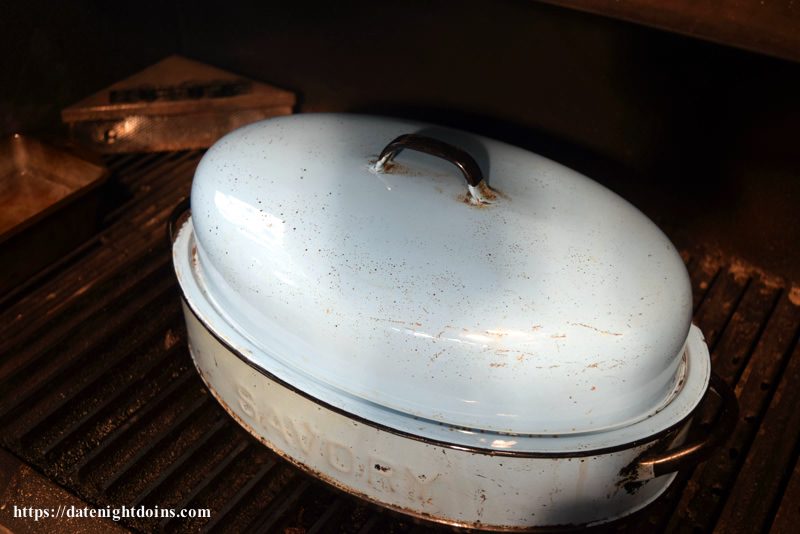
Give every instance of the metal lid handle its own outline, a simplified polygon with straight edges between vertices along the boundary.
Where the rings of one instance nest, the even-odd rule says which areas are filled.
[[[190,197],[185,197],[180,200],[178,204],[174,207],[167,220],[167,234],[170,244],[174,243],[177,236],[177,229],[179,229],[179,223],[184,215],[190,210]]]
[[[489,204],[495,197],[484,180],[481,170],[476,161],[466,151],[434,138],[415,134],[405,134],[394,139],[382,150],[374,167],[376,172],[388,172],[387,164],[393,161],[396,156],[405,149],[415,150],[445,159],[456,165],[462,173],[467,182],[469,191],[475,202],[482,204]]]

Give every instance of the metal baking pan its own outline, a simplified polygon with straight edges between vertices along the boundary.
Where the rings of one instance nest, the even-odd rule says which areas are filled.
[[[88,161],[18,133],[0,140],[0,295],[7,293],[47,265],[65,254],[92,235],[98,223],[100,186],[107,180],[108,172],[104,166]]]

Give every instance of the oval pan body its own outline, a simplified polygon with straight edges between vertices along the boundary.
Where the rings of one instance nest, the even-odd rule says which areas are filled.
[[[628,425],[652,415],[668,402],[680,377],[682,352],[691,321],[691,291],[687,272],[677,251],[662,232],[630,203],[588,178],[531,152],[479,136],[407,121],[350,115],[308,114],[267,120],[239,129],[220,140],[205,155],[196,171],[191,200],[199,269],[213,304],[228,322],[262,350],[248,357],[267,370],[275,360],[291,367],[311,383],[395,411],[461,428],[517,434],[563,434],[601,431]],[[484,207],[467,202],[465,179],[452,163],[418,152],[403,150],[387,173],[377,173],[372,165],[387,142],[406,133],[421,133],[458,145],[474,156],[498,198]]]

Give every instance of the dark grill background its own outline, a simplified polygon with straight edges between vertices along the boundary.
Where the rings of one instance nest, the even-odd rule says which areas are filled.
[[[142,505],[166,507],[211,507],[212,520],[178,522],[134,520],[126,526],[143,531],[173,531],[406,532],[433,528],[381,511],[311,479],[279,459],[238,427],[207,393],[190,361],[164,224],[174,206],[186,195],[200,152],[116,156],[108,160],[119,190],[131,192],[125,203],[108,217],[103,233],[2,303],[0,319],[0,434],[3,446],[94,505]],[[737,389],[742,417],[728,444],[692,473],[682,473],[667,494],[651,506],[610,530],[725,531],[789,531],[800,522],[800,349],[800,292],[778,279],[735,260],[704,254],[703,243],[692,243],[685,253],[695,292],[695,318],[711,347],[714,369]]]

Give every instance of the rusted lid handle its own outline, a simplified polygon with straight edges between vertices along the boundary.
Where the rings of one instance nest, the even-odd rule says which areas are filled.
[[[488,190],[483,178],[482,172],[476,161],[466,151],[434,138],[416,134],[405,134],[394,139],[382,150],[374,167],[377,172],[386,172],[386,165],[392,161],[401,152],[405,149],[415,150],[448,160],[459,168],[467,182],[470,193],[475,200],[481,203],[491,203],[492,196],[486,194]]]
[[[680,470],[694,465],[707,458],[713,450],[727,438],[733,431],[738,420],[738,404],[734,391],[717,375],[712,373],[709,386],[709,391],[717,395],[722,400],[722,406],[716,422],[707,435],[702,438],[683,445],[678,448],[651,455],[647,454],[637,462],[637,480],[645,480]]]

